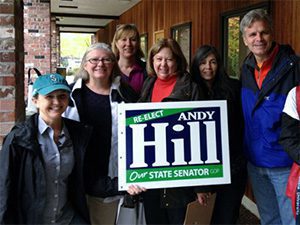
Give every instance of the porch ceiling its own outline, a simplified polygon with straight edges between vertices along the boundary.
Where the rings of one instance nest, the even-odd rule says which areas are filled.
[[[59,28],[59,32],[70,32],[93,33],[102,28],[103,28],[114,19],[118,19],[121,14],[122,14],[141,1],[142,0],[50,0],[51,8],[50,6],[51,14],[55,17],[56,23]]]

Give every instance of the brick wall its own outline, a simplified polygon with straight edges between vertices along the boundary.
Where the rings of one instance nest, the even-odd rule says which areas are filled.
[[[57,44],[55,40],[57,35],[55,24],[55,21],[51,20],[50,11],[50,0],[24,0],[24,34],[25,64],[25,80],[24,84],[25,88],[24,95],[27,100],[28,86],[28,77],[27,73],[29,68],[36,67],[42,74],[56,71],[57,53],[56,49]],[[30,106],[26,112],[30,114],[31,108]],[[33,70],[31,75],[36,76]],[[28,102],[32,101],[29,99]]]
[[[14,124],[18,121],[24,120],[25,115],[24,92],[24,78],[23,74],[24,68],[24,60],[23,53],[24,55],[23,40],[23,9],[21,1],[7,0],[2,0],[0,3],[0,149],[2,144],[3,138],[10,130]]]
[[[50,13],[50,1],[44,0],[1,0],[0,3],[0,149],[4,137],[16,122],[21,121],[25,119],[25,101],[27,94],[27,72],[29,67],[37,67],[43,73],[55,71],[57,62],[57,53],[56,49],[57,43],[52,40],[57,40],[57,32],[51,32],[51,28]]]
[[[47,73],[51,72],[51,45],[50,8],[50,2],[41,2],[38,0],[24,0],[24,39],[25,61],[25,75],[27,72],[29,67],[36,67],[43,73]]]

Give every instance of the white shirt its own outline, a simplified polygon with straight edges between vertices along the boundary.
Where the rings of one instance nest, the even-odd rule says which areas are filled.
[[[283,111],[284,112],[291,117],[297,120],[300,120],[299,115],[297,110],[296,97],[296,87],[294,87],[294,88],[290,90],[286,99],[285,105]]]

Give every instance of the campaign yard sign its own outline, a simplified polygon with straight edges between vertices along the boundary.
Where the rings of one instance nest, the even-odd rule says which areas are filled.
[[[161,188],[218,184],[223,184],[230,183],[229,149],[228,138],[227,105],[225,101],[191,101],[187,102],[136,103],[127,104],[123,103],[118,106],[118,137],[119,145],[118,151],[119,175],[119,190],[127,190],[128,186],[132,184],[137,184],[149,189],[154,188]]]

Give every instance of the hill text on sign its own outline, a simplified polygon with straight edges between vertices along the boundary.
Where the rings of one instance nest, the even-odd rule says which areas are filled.
[[[124,104],[119,104],[118,108],[119,120],[118,130],[119,138],[119,149],[118,153],[119,163],[119,190],[126,190],[130,184],[136,184],[149,188],[179,187],[186,186],[193,186],[230,183],[229,149],[228,144],[227,106],[225,101],[193,101],[189,102],[138,103]]]

